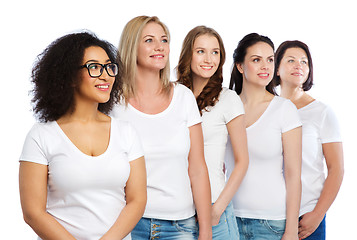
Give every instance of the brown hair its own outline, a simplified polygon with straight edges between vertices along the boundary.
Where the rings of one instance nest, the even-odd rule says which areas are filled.
[[[220,36],[214,29],[204,26],[197,26],[190,31],[184,39],[180,56],[178,65],[176,68],[178,80],[176,81],[184,85],[193,91],[193,85],[191,65],[192,58],[194,42],[198,37],[206,34],[215,37],[218,41],[220,49],[220,62],[216,72],[214,74],[210,79],[200,94],[196,99],[198,107],[201,113],[206,107],[210,106],[214,106],[218,100],[220,93],[222,89],[223,75],[223,65],[225,61],[225,50],[223,42]]]

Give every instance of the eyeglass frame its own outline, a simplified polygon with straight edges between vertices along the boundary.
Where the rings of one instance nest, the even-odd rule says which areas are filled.
[[[109,63],[105,64],[97,63],[87,63],[85,64],[80,66],[80,68],[86,68],[90,77],[96,78],[101,76],[103,73],[103,69],[105,69],[106,73],[107,71],[108,76],[113,77],[117,76],[119,72],[119,67],[117,63]],[[101,67],[100,75],[96,76],[92,76],[90,72],[89,66],[93,64],[96,64],[101,66],[102,68]],[[112,64],[116,65],[118,70],[117,74],[112,76],[111,73],[110,75],[107,69],[107,66],[111,64]]]

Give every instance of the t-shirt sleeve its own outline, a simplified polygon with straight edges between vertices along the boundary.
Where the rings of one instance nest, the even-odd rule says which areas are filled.
[[[322,143],[337,142],[342,142],[339,125],[337,118],[335,114],[330,107],[327,107],[324,115],[320,130],[321,141]]]
[[[190,90],[186,87],[182,85],[183,89],[185,93],[185,99],[184,99],[186,103],[185,105],[187,110],[187,127],[190,127],[194,125],[202,122],[201,115],[200,115],[196,100],[191,90]]]
[[[41,141],[41,137],[39,125],[35,124],[26,136],[21,155],[20,156],[19,161],[23,161],[32,162],[45,165],[48,165],[48,161],[45,154],[44,147]]]
[[[240,115],[245,114],[243,104],[239,96],[234,91],[230,91],[228,90],[224,99],[224,109],[225,107],[223,114],[225,121],[226,124],[235,118]]]
[[[302,126],[302,125],[296,106],[289,100],[285,100],[283,104],[282,112],[281,116],[282,126],[282,133],[286,132],[298,127]]]
[[[145,155],[143,149],[139,136],[137,132],[132,125],[128,123],[126,127],[127,128],[128,146],[127,151],[128,161],[131,161],[139,158]]]

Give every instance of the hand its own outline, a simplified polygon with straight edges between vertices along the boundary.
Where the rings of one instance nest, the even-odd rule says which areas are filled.
[[[222,214],[222,213],[218,208],[217,210],[217,206],[218,205],[214,204],[213,203],[212,208],[211,214],[212,216],[211,220],[212,226],[215,226],[219,224],[220,218]]]
[[[314,212],[315,211],[313,211],[305,214],[304,214],[299,222],[299,238],[304,239],[311,235],[318,227],[322,220],[323,220],[323,215],[322,217]]]
[[[282,235],[284,236],[280,239],[283,240],[299,240],[299,238],[297,234],[289,233],[286,232]]]

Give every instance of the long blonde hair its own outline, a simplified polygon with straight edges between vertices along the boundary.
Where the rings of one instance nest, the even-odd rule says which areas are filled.
[[[127,103],[129,98],[136,96],[136,89],[135,82],[137,67],[137,52],[139,44],[143,29],[148,23],[153,22],[159,24],[163,29],[168,38],[168,41],[170,41],[169,31],[166,25],[160,21],[158,17],[154,16],[153,17],[145,16],[138,16],[129,21],[124,28],[122,32],[119,44],[118,50],[118,54],[123,64],[122,83],[123,81],[123,96],[120,97],[125,99],[125,103]],[[169,94],[172,86],[170,83],[170,67],[169,60],[167,60],[167,64],[164,68],[160,70],[160,79],[162,83],[162,92]]]

